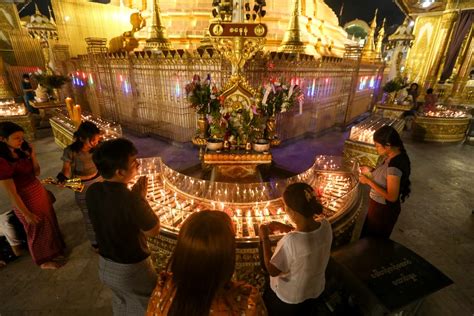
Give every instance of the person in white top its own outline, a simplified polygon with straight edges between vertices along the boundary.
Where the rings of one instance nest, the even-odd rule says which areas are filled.
[[[259,234],[262,245],[265,266],[270,276],[270,288],[267,288],[264,294],[264,299],[269,315],[309,315],[316,302],[316,298],[320,296],[325,287],[325,272],[329,259],[332,240],[332,228],[326,219],[315,219],[315,216],[320,215],[323,209],[317,199],[313,188],[305,183],[295,183],[288,186],[283,195],[287,214],[295,224],[297,228],[277,222],[260,225]],[[289,233],[278,242],[274,253],[272,254],[269,235],[276,231]]]

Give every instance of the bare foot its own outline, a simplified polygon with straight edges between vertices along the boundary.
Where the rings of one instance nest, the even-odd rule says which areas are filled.
[[[52,261],[41,264],[40,267],[41,269],[45,269],[45,270],[49,269],[53,270],[58,269],[63,266],[63,264],[56,262]]]
[[[2,260],[0,260],[0,268],[2,268],[6,266],[6,262]]]

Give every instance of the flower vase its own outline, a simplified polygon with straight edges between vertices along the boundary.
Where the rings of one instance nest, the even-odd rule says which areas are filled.
[[[205,114],[198,114],[198,122],[197,120],[198,128],[198,132],[199,138],[206,139],[208,135],[208,127],[209,127],[207,119]]]
[[[276,120],[275,116],[272,116],[268,118],[266,124],[266,131],[267,139],[272,140],[276,138]]]

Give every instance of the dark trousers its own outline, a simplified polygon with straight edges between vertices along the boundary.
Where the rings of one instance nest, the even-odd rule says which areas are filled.
[[[267,285],[264,292],[263,297],[269,316],[303,316],[316,315],[317,305],[319,302],[319,298],[308,299],[301,303],[297,304],[289,304],[284,302],[280,300],[273,290]]]
[[[27,109],[29,113],[39,114],[39,110],[33,107],[32,106],[29,101],[34,101],[34,98],[26,95],[24,95],[24,102]]]

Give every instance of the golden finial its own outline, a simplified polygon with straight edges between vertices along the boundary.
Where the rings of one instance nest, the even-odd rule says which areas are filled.
[[[55,21],[53,17],[52,10],[50,5],[48,5],[48,9],[49,13],[50,21],[52,24],[56,24]]]
[[[305,44],[301,40],[300,36],[301,34],[299,22],[300,10],[300,5],[299,0],[294,0],[292,15],[289,21],[289,25],[284,35],[284,38],[278,50],[278,51],[282,52],[293,53],[304,53],[305,49]]]
[[[377,57],[376,56],[375,43],[374,44],[375,38],[375,31],[377,23],[376,22],[378,9],[376,9],[375,12],[374,18],[372,21],[370,30],[363,48],[362,51],[362,59],[371,60],[372,60]]]
[[[41,13],[38,7],[36,1],[35,4],[35,14],[39,14],[40,16]]]
[[[377,38],[376,51],[377,57],[381,59],[382,57],[382,46],[385,33],[384,27],[385,29],[385,23],[386,19],[384,17],[382,25],[379,31]]]
[[[167,38],[165,33],[167,29],[162,25],[159,7],[157,0],[153,0],[153,9],[152,24],[150,28],[150,37],[146,41],[145,50],[167,50],[172,49],[172,45]]]
[[[378,7],[375,11],[374,17],[371,24],[371,28],[375,28],[377,26],[376,19],[377,21]]]

